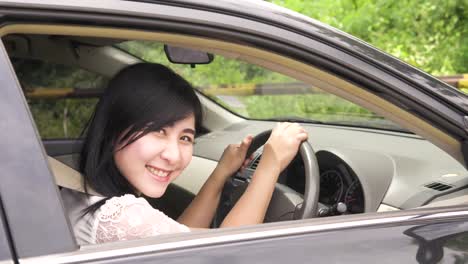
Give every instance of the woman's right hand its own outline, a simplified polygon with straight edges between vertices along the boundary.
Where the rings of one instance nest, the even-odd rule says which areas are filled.
[[[221,227],[231,227],[256,224],[263,222],[280,173],[284,170],[295,156],[301,143],[308,138],[307,132],[297,123],[279,123],[273,130],[269,138],[264,146],[262,157],[259,164],[253,175],[248,187],[222,222]]]
[[[280,171],[284,170],[296,155],[300,144],[308,138],[308,134],[303,127],[296,123],[289,123],[278,123],[276,127],[273,130],[269,138],[264,147],[264,152],[268,151],[272,153],[279,165]]]

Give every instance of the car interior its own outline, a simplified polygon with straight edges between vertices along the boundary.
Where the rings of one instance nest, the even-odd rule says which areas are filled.
[[[300,122],[309,134],[309,142],[314,150],[319,169],[319,194],[318,217],[412,209],[424,206],[451,206],[468,201],[468,173],[464,167],[458,141],[411,113],[349,82],[315,67],[279,54],[240,44],[192,36],[168,33],[79,26],[47,26],[13,25],[2,30],[3,40],[49,159],[49,164],[58,186],[83,192],[81,175],[77,170],[82,131],[107,81],[125,66],[144,61],[163,63],[194,84],[204,109],[203,130],[198,132],[192,161],[184,173],[173,182],[165,195],[158,199],[151,199],[151,204],[175,219],[191,201],[215,167],[224,149],[228,144],[240,142],[247,134],[258,135],[273,128],[278,121]],[[304,160],[299,154],[280,176],[265,222],[294,220],[296,211],[300,208],[306,187]],[[261,157],[261,147],[253,152],[253,159],[245,170],[233,176],[231,184],[236,190],[226,188],[220,208],[212,227],[217,226],[242,189],[249,181]],[[331,98],[328,102],[344,105],[339,116],[328,113],[319,113],[303,99],[319,95]],[[211,59],[202,62],[192,58],[176,64],[170,53],[171,48]],[[276,108],[288,109],[292,105],[298,104],[309,112],[308,116],[287,115]],[[227,76],[242,75],[243,84]],[[262,75],[265,79],[249,76],[256,73]],[[287,101],[289,97],[301,101]],[[267,102],[265,108],[259,102]],[[211,76],[215,71],[219,76]]]

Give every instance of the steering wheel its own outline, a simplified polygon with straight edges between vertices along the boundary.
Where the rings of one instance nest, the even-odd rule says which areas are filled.
[[[317,216],[320,180],[319,169],[315,153],[309,142],[305,141],[300,145],[298,154],[302,160],[304,165],[305,185],[305,191],[303,196],[285,185],[277,183],[264,220],[272,219],[281,221],[281,216],[287,214],[292,214],[292,219],[305,219]],[[230,181],[228,181],[224,187],[221,199],[220,206],[213,222],[213,226],[219,226],[224,217],[243,193],[247,187],[248,183],[243,180],[236,179],[236,177],[232,177]],[[271,134],[272,130],[268,130],[259,134],[254,137],[245,157],[249,157],[258,149],[265,144]],[[235,175],[239,175],[238,171]]]

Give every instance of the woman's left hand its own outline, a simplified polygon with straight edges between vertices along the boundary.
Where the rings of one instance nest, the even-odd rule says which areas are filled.
[[[246,159],[246,154],[249,147],[253,138],[250,134],[249,136],[245,137],[240,144],[231,144],[226,147],[218,164],[216,168],[219,172],[223,176],[225,181],[228,178],[240,169],[242,169],[251,161],[251,157]]]
[[[214,216],[219,203],[223,187],[227,179],[237,171],[245,166],[250,162],[251,158],[246,159],[246,154],[253,138],[252,136],[248,136],[239,144],[231,144],[226,147],[216,168],[202,187],[197,195],[192,202],[178,219],[179,222],[191,227],[200,228],[208,228]]]

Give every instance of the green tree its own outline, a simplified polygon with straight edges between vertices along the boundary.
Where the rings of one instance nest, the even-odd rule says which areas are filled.
[[[270,2],[286,7],[323,22],[353,35],[415,66],[435,75],[442,75],[460,73],[468,73],[468,0],[338,0],[334,1],[324,0],[271,0]]]

